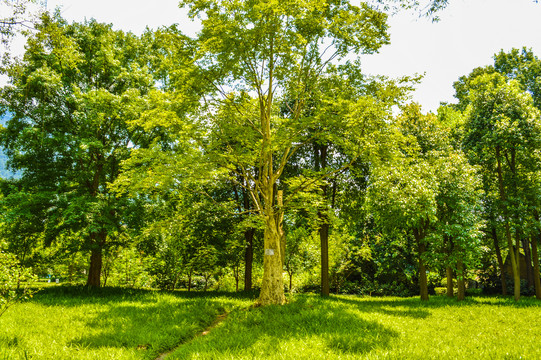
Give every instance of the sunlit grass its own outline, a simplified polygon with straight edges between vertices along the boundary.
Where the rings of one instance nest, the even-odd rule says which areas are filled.
[[[0,318],[0,359],[153,359],[159,354],[195,336],[213,322],[217,315],[238,307],[248,307],[254,300],[248,298],[238,299],[216,295],[177,293],[165,293],[153,291],[137,291],[104,289],[96,293],[89,293],[81,289],[51,289],[35,296],[34,300],[13,307]]]
[[[485,298],[469,298],[462,303],[443,297],[434,297],[426,304],[415,298],[364,298],[341,296],[324,299],[314,296],[296,296],[287,306],[262,308],[234,312],[227,321],[206,337],[201,337],[181,347],[172,355],[171,359],[428,359],[541,359],[541,304],[531,300],[524,300],[517,305],[511,299]]]
[[[332,296],[326,300],[314,295],[297,295],[290,298],[288,305],[253,308],[253,297],[237,297],[233,294],[171,293],[106,289],[96,294],[83,291],[48,289],[26,303],[17,305],[0,318],[0,359],[155,359],[160,353],[180,345],[167,359],[520,359],[541,359],[541,303],[533,299],[523,299],[517,304],[510,298],[472,297],[461,303],[443,296],[431,298],[429,302],[422,302],[416,298],[363,298],[351,296]],[[206,335],[200,335],[223,312],[230,312],[229,316]]]

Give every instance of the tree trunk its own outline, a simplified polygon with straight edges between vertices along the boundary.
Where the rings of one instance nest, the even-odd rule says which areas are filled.
[[[192,280],[192,276],[193,272],[194,271],[190,270],[188,276],[188,292],[192,291],[191,290]]]
[[[99,288],[101,284],[101,278],[102,260],[103,262],[102,255],[102,247],[97,247],[92,249],[91,253],[90,264],[87,281],[86,286]]]
[[[503,259],[501,254],[501,250],[499,245],[499,241],[497,235],[496,228],[492,227],[491,233],[493,240],[499,268],[500,270],[500,277],[502,289],[502,295],[506,296],[507,294],[507,284]]]
[[[106,241],[107,233],[103,230],[98,233],[91,233],[91,246],[92,246],[90,262],[88,277],[86,286],[99,288],[101,285],[101,275],[103,263],[103,257],[102,255],[103,247]]]
[[[533,264],[534,282],[536,297],[539,300],[541,300],[541,288],[540,269],[539,265],[538,248],[537,238],[536,240],[533,236],[532,238],[532,254]]]
[[[248,291],[252,290],[252,280],[253,258],[253,241],[255,232],[255,228],[248,228],[244,233],[246,243],[245,256],[245,261],[244,284],[244,291]]]
[[[321,260],[321,295],[325,297],[329,295],[330,291],[329,278],[329,258],[328,254],[329,248],[328,242],[329,236],[329,218],[325,211],[327,210],[324,207],[318,211]],[[314,144],[315,160],[315,171],[318,172],[327,167],[327,163],[328,145]],[[321,188],[323,201],[326,202],[328,185],[323,185]]]
[[[528,286],[529,288],[533,288],[534,286],[534,276],[532,264],[532,258],[530,248],[530,244],[529,239],[527,236],[523,236],[521,240],[522,246],[524,251],[526,267],[526,274]],[[517,230],[517,236],[519,236],[519,232]]]
[[[279,221],[274,213],[272,209],[267,209],[268,212],[265,216],[264,245],[264,260],[263,264],[264,268],[261,290],[258,305],[264,306],[268,305],[285,303],[283,280],[283,269],[281,249],[281,237],[278,232],[276,225]]]
[[[424,242],[424,235],[422,229],[414,229],[414,235],[416,239],[418,247],[419,276],[420,296],[421,300],[425,301],[429,300],[428,291],[428,286],[426,270],[426,266],[423,259],[423,256],[426,251],[426,245]]]
[[[276,215],[276,227],[280,240],[280,249],[282,268],[283,270],[283,265],[285,261],[286,241],[285,232],[283,228],[283,220],[284,216],[283,207],[283,190],[277,190],[277,203],[279,211]]]
[[[464,265],[462,259],[457,260],[457,283],[458,293],[457,297],[458,301],[461,301],[465,299],[465,278]]]
[[[453,271],[451,267],[449,266],[448,265],[446,269],[447,287],[447,291],[446,293],[447,297],[452,297],[454,296],[453,277]]]
[[[320,213],[320,219],[324,222],[320,224],[319,233],[320,237],[321,249],[321,296],[329,296],[330,291],[329,280],[329,260],[328,251],[329,247],[328,243],[329,231],[329,226],[328,221],[326,215]]]
[[[289,293],[291,293],[292,289],[292,280],[293,272],[290,272],[288,273],[289,277]]]
[[[236,266],[235,264],[234,273],[236,289],[235,291],[237,292],[239,291],[239,287],[240,275],[239,273],[240,269],[238,264],[238,262]]]

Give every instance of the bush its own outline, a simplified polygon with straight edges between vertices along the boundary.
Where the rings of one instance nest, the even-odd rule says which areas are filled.
[[[14,255],[0,250],[0,316],[7,311],[8,308],[20,301],[25,300],[32,296],[37,290],[31,286],[37,282],[37,277],[32,273],[31,269],[22,267],[19,263]]]
[[[447,291],[446,287],[435,287],[434,289],[435,295],[446,295],[447,293]]]

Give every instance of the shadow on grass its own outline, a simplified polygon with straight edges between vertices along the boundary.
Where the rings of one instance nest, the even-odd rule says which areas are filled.
[[[316,355],[327,354],[330,359],[334,354],[347,353],[355,356],[366,354],[376,349],[384,349],[390,346],[392,339],[400,335],[375,321],[368,320],[351,311],[351,305],[346,303],[330,303],[315,297],[297,297],[290,303],[283,306],[270,306],[234,312],[228,318],[225,323],[213,330],[211,334],[205,337],[200,337],[182,346],[167,359],[186,359],[196,355],[199,359],[232,358],[298,358],[296,357],[309,358]],[[303,349],[301,354],[294,349]]]
[[[81,312],[91,311],[78,317],[85,323],[85,332],[67,345],[77,348],[121,347],[141,350],[146,358],[154,357],[164,351],[184,343],[169,359],[183,359],[193,357],[212,359],[223,357],[232,358],[281,358],[283,349],[318,348],[318,354],[350,354],[354,356],[366,354],[378,349],[390,348],[394,338],[398,338],[400,334],[374,320],[373,313],[398,318],[403,317],[424,319],[430,316],[433,308],[462,306],[479,304],[518,307],[541,306],[534,301],[527,299],[518,303],[506,298],[468,298],[462,302],[444,297],[432,297],[427,303],[415,298],[363,298],[351,296],[332,296],[326,299],[311,295],[296,295],[288,305],[233,311],[224,323],[212,330],[209,335],[197,337],[199,333],[213,322],[218,315],[235,308],[248,307],[256,297],[256,293],[192,292],[165,292],[146,290],[108,288],[91,290],[84,287],[57,287],[43,290],[31,301],[51,306],[81,307]],[[289,350],[287,357],[295,359],[295,354]]]
[[[145,358],[153,358],[162,352],[193,338],[215,320],[217,316],[236,307],[245,307],[252,303],[255,294],[215,292],[168,292],[145,290],[109,288],[89,290],[83,287],[61,287],[43,290],[31,301],[49,306],[53,317],[55,313],[55,307],[70,308],[72,320],[84,324],[85,331],[66,345],[77,349],[111,347],[135,349],[145,353]]]
[[[426,303],[422,303],[418,300],[409,298],[405,299],[395,299],[375,298],[365,299],[357,297],[343,296],[337,297],[334,296],[324,299],[326,301],[340,303],[347,305],[358,311],[366,313],[379,313],[384,315],[404,317],[420,318],[426,318],[430,316],[430,312],[425,306]]]
[[[35,296],[33,300],[34,302],[50,306],[79,306],[82,304],[126,302],[124,301],[134,300],[145,303],[154,303],[158,295],[168,294],[181,299],[206,299],[221,298],[225,297],[233,299],[244,299],[248,300],[252,299],[256,299],[258,294],[254,292],[236,292],[210,291],[206,292],[198,291],[193,291],[189,292],[176,290],[172,291],[115,287],[90,288],[85,286],[68,286],[58,286],[41,289]]]

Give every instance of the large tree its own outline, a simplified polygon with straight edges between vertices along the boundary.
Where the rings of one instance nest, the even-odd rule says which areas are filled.
[[[405,230],[415,240],[418,259],[418,272],[421,300],[428,300],[427,270],[429,265],[433,268],[446,268],[457,270],[459,280],[464,281],[464,266],[471,266],[474,262],[474,253],[478,243],[480,222],[479,215],[479,184],[476,172],[467,162],[463,154],[450,146],[449,135],[444,127],[433,114],[423,115],[419,106],[413,104],[404,108],[396,123],[398,132],[395,156],[379,166],[374,166],[370,177],[369,196],[369,205],[380,228],[389,233],[397,229]]]
[[[125,228],[121,213],[131,204],[110,193],[107,184],[114,181],[119,174],[121,161],[128,156],[132,147],[143,139],[142,132],[130,125],[130,121],[138,118],[145,105],[144,97],[155,84],[146,66],[146,51],[141,40],[132,34],[112,30],[111,25],[100,24],[95,21],[67,24],[63,19],[45,14],[35,26],[37,31],[29,38],[23,59],[11,61],[7,72],[11,82],[0,91],[2,113],[8,109],[12,117],[0,136],[13,168],[21,171],[21,182],[24,192],[40,202],[45,219],[35,219],[50,241],[62,233],[66,234],[78,244],[72,248],[91,253],[87,282],[89,286],[100,286],[103,250],[116,240],[114,234]]]
[[[514,296],[517,301],[520,296],[520,259],[521,239],[528,228],[528,220],[532,218],[528,209],[531,204],[532,192],[536,187],[536,180],[540,163],[538,151],[541,142],[541,127],[539,111],[535,108],[532,97],[526,92],[522,90],[520,84],[514,80],[510,81],[498,73],[486,73],[473,78],[467,86],[469,103],[466,112],[467,119],[464,146],[472,162],[481,166],[488,181],[492,182],[499,217],[503,220],[505,236],[513,270],[514,282]]]
[[[316,119],[303,116],[310,95],[322,75],[333,61],[359,52],[372,53],[388,40],[385,15],[364,4],[355,6],[346,1],[245,1],[233,2],[217,1],[183,1],[182,5],[190,7],[190,16],[201,16],[203,26],[198,39],[202,54],[200,65],[205,71],[205,79],[215,84],[217,96],[210,98],[206,121],[213,124],[213,129],[233,138],[224,149],[221,159],[224,168],[239,168],[248,184],[253,204],[264,225],[264,273],[259,303],[263,305],[284,303],[282,274],[285,242],[282,223],[284,209],[292,193],[284,195],[281,179],[286,165],[297,150],[313,136],[308,130]],[[351,140],[353,133],[367,130],[366,122],[385,117],[384,112],[374,98],[366,96],[355,103],[346,104],[332,117],[324,119],[323,131],[334,126],[350,132],[342,141]],[[287,116],[281,116],[279,103],[285,101],[284,97],[294,100],[288,102],[289,111]],[[234,122],[244,131],[234,134],[224,129],[223,125]],[[347,146],[353,159],[361,150],[363,143]],[[257,167],[255,172],[246,171],[253,163]],[[300,182],[296,188],[306,186]]]

